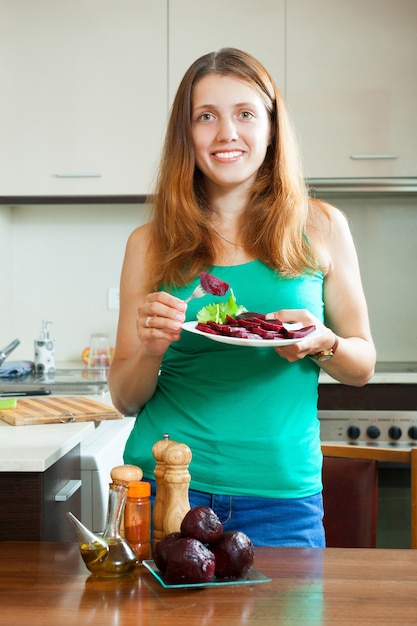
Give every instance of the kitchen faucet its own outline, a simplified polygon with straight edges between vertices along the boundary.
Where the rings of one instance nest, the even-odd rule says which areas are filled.
[[[9,354],[20,344],[20,340],[18,339],[14,339],[13,341],[0,351],[0,366],[1,366]]]

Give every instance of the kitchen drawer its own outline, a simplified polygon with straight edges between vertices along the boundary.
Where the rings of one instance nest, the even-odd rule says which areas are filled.
[[[73,529],[66,516],[66,511],[71,510],[79,519],[81,515],[81,494],[80,443],[44,472],[0,472],[0,540],[49,541],[75,541]]]

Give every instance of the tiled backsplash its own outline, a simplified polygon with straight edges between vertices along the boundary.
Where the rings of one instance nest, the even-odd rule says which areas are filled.
[[[142,205],[128,205],[36,206],[0,207],[0,229],[2,245],[2,268],[0,272],[1,305],[0,310],[0,347],[18,336],[22,342],[13,355],[17,358],[33,359],[33,341],[39,334],[42,319],[52,320],[51,335],[56,341],[56,362],[77,361],[92,332],[107,332],[114,343],[118,313],[107,309],[107,288],[118,286],[126,239],[131,231],[146,219],[146,208]],[[417,327],[415,321],[417,306],[417,196],[404,194],[347,195],[325,198],[342,209],[349,219],[357,247],[379,361],[417,361]]]

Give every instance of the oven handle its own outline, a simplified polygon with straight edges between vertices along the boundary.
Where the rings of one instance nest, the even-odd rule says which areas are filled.
[[[56,502],[66,502],[81,488],[82,484],[82,480],[69,480],[59,492],[55,494],[55,498],[54,498]]]

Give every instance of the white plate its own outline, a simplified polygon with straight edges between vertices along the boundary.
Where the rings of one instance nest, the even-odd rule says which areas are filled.
[[[305,338],[276,339],[270,340],[261,338],[258,340],[233,337],[221,335],[217,335],[198,330],[196,327],[198,323],[196,320],[191,322],[186,322],[182,325],[183,329],[189,332],[200,335],[217,342],[238,346],[255,347],[275,347],[289,345],[297,343],[303,340]],[[298,324],[283,324],[289,330],[296,330],[302,327],[302,325],[297,323]],[[308,337],[316,337],[320,334],[318,330],[316,330],[305,336]]]

